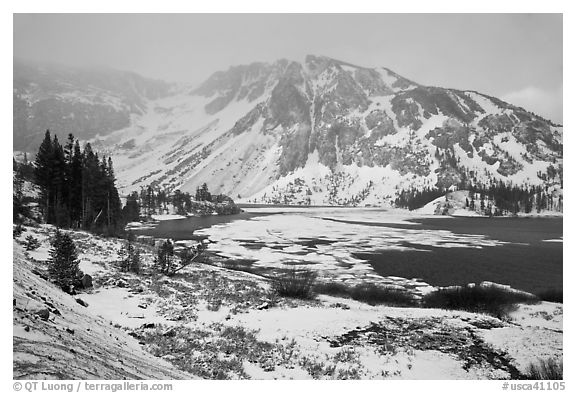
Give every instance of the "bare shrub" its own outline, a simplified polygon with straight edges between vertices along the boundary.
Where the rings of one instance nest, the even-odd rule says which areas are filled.
[[[279,296],[303,299],[312,299],[314,296],[314,287],[317,277],[317,273],[313,271],[305,269],[296,269],[294,268],[279,274],[273,278],[273,288]]]
[[[541,359],[538,364],[531,363],[525,376],[527,379],[534,380],[563,380],[563,365],[562,361],[558,361],[552,358],[550,358],[545,361]]]

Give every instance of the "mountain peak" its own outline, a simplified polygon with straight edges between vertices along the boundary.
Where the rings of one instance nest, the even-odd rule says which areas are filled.
[[[192,92],[171,91],[157,96],[142,94],[150,88],[118,89],[123,84],[102,74],[97,84],[59,75],[29,75],[27,84],[15,79],[14,106],[15,141],[47,128],[65,137],[65,133],[92,127],[91,133],[79,136],[86,140],[100,134],[98,141],[113,158],[119,182],[127,191],[150,185],[192,191],[204,181],[216,192],[258,202],[333,204],[389,204],[402,193],[430,189],[451,189],[474,184],[510,183],[515,185],[556,187],[562,180],[562,128],[527,111],[480,93],[420,85],[384,67],[371,68],[354,65],[325,56],[307,55],[303,62],[281,59],[270,63],[256,62],[216,72]],[[136,104],[133,111],[126,103]]]

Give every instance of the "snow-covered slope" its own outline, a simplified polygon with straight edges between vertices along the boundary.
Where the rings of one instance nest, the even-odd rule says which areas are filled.
[[[483,197],[480,193],[476,193],[470,194],[470,192],[465,190],[449,192],[444,195],[437,198],[415,211],[416,213],[430,215],[472,216],[485,216],[493,214],[496,212],[494,201],[486,197],[484,202],[481,202]],[[562,214],[559,207],[553,205],[552,209],[545,210],[535,209],[529,213],[522,211],[517,212],[517,216],[558,216]],[[562,189],[550,189],[554,201],[558,200],[562,193]],[[474,195],[475,204],[470,206],[471,195]]]
[[[562,127],[520,108],[480,93],[425,86],[406,79],[386,68],[369,69],[325,57],[307,56],[304,62],[280,60],[272,64],[255,63],[216,73],[195,90],[182,87],[156,99],[147,99],[144,112],[133,114],[129,126],[91,140],[114,159],[118,181],[126,192],[148,185],[192,191],[205,181],[213,193],[223,193],[248,202],[348,205],[382,205],[394,200],[401,190],[411,188],[441,187],[446,189],[468,183],[486,183],[500,180],[518,185],[538,185],[562,182]]]
[[[13,361],[14,379],[192,379],[192,375],[176,369],[169,363],[153,356],[143,350],[136,340],[107,320],[94,314],[93,308],[83,306],[77,303],[74,298],[33,272],[38,271],[36,266],[25,257],[22,245],[14,242],[13,273],[14,277],[13,292],[14,300],[13,323]],[[114,306],[109,298],[106,308]]]
[[[223,260],[211,258],[212,265],[196,262],[171,278],[151,273],[152,250],[139,243],[145,275],[119,272],[117,262],[122,240],[99,237],[82,231],[67,231],[78,247],[81,270],[93,276],[94,287],[72,297],[44,279],[50,237],[56,229],[49,225],[28,228],[14,242],[13,366],[15,379],[185,379],[198,377],[212,379],[470,379],[517,378],[539,359],[562,359],[563,305],[554,303],[524,304],[510,314],[510,321],[502,321],[488,315],[460,311],[381,305],[373,306],[347,298],[320,295],[314,300],[301,300],[278,297],[271,289],[269,280],[253,273],[227,269]],[[22,244],[28,235],[38,239],[40,248],[25,253]],[[75,297],[87,302],[87,308],[75,302]]]

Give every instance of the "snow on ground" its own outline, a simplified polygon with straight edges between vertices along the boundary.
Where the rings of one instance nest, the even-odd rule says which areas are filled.
[[[372,306],[349,299],[320,295],[314,300],[294,300],[277,297],[270,289],[269,281],[253,274],[202,264],[193,264],[174,277],[157,276],[145,269],[145,274],[120,273],[115,265],[122,241],[101,238],[82,232],[70,232],[81,254],[81,266],[94,275],[94,287],[73,297],[64,293],[31,271],[46,268],[46,259],[28,259],[33,256],[47,258],[52,227],[28,228],[14,244],[14,378],[154,378],[191,378],[195,375],[208,378],[303,379],[484,379],[517,377],[530,363],[546,357],[562,358],[562,304],[546,303],[520,306],[511,316],[510,322],[499,320],[487,315],[435,309]],[[41,247],[26,256],[20,243],[29,233],[40,239]],[[334,225],[338,223],[312,217],[288,215],[287,219],[316,220]],[[47,322],[33,315],[36,311],[45,308],[51,310]],[[149,267],[152,259],[149,249],[142,245],[144,265]],[[75,302],[75,298],[82,298],[89,306],[84,307]],[[397,276],[389,280],[404,280]]]
[[[13,266],[14,279],[13,294],[14,298],[13,321],[13,374],[16,379],[190,379],[194,377],[151,355],[143,350],[136,340],[120,329],[113,327],[109,320],[97,317],[92,313],[90,307],[83,307],[75,301],[75,297],[66,294],[34,273],[35,264],[27,260],[21,245],[14,243],[14,253]],[[47,312],[46,320],[35,314],[41,311]]]
[[[89,304],[89,311],[96,316],[98,316],[124,327],[133,328],[141,326],[144,320],[147,323],[166,323],[165,319],[158,315],[157,311],[157,307],[154,303],[155,299],[148,296],[143,296],[131,293],[128,289],[124,288],[113,287],[98,290],[84,297]]]
[[[531,305],[522,305],[510,315],[512,322],[515,326],[509,326],[483,331],[482,336],[486,341],[497,348],[502,349],[509,353],[516,361],[519,369],[524,370],[537,359],[545,360],[551,358],[562,361],[563,347],[563,304],[543,302],[541,304]]]
[[[426,215],[435,215],[448,214],[452,216],[472,217],[481,216],[478,212],[470,210],[466,208],[466,200],[469,196],[469,192],[465,190],[457,190],[459,191],[450,192],[443,196],[437,198],[427,204],[421,208],[416,210],[416,213]],[[479,195],[476,195],[478,205],[479,203]]]

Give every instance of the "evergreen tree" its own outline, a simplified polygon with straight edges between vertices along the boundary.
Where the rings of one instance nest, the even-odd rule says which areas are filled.
[[[62,227],[83,228],[99,232],[106,232],[114,234],[120,231],[123,226],[122,207],[116,186],[112,160],[104,158],[101,161],[88,143],[81,152],[79,143],[72,134],[68,135],[64,148],[59,142],[57,136],[51,137],[48,129],[35,159],[34,177],[35,183],[40,187],[40,208],[46,222]]]
[[[32,251],[40,247],[40,242],[35,238],[31,235],[28,235],[25,239],[25,249],[28,251]]]
[[[120,252],[121,257],[119,267],[122,272],[129,272],[140,273],[141,267],[141,261],[140,254],[139,250],[135,247],[134,242],[134,235],[131,233],[129,233],[126,242],[122,248]]]
[[[48,219],[50,223],[54,223],[59,227],[70,227],[70,221],[67,206],[66,171],[67,172],[65,156],[63,147],[59,142],[57,137],[55,134],[52,144],[52,160],[51,164],[52,168],[52,176],[50,186],[53,199],[52,203],[53,205],[53,216],[49,216]]]
[[[69,211],[72,224],[73,227],[80,227],[82,223],[83,209],[83,182],[82,178],[83,170],[83,159],[82,154],[78,140],[76,140],[74,144],[71,160],[69,164],[70,168],[69,169],[70,178],[68,180],[70,186],[69,207]]]
[[[74,243],[68,234],[62,232],[58,230],[52,243],[52,249],[50,250],[49,267],[48,272],[53,281],[65,291],[70,293],[73,289],[73,285],[82,274],[79,268],[79,263],[77,251]]]
[[[134,192],[127,196],[125,207],[123,207],[122,214],[124,218],[125,222],[129,222],[138,221],[140,217],[140,208],[138,200],[139,200],[137,192]]]
[[[173,270],[174,266],[174,249],[173,245],[170,240],[166,240],[158,249],[157,254],[155,261],[155,266],[157,270],[164,274],[169,274]]]
[[[48,217],[51,217],[51,192],[52,166],[52,159],[53,153],[52,142],[49,130],[46,130],[44,139],[39,148],[35,161],[35,169],[34,173],[35,179],[35,183],[40,187],[40,207],[44,216],[48,222]]]
[[[212,199],[211,195],[208,189],[208,187],[206,183],[202,183],[204,184],[202,186],[197,188],[196,191],[195,200],[198,201],[211,201]]]
[[[98,213],[96,210],[97,207],[95,203],[97,183],[98,179],[99,166],[97,154],[93,152],[90,144],[88,143],[84,148],[83,154],[82,173],[82,215],[82,228],[90,229],[94,226],[95,219]]]
[[[131,259],[130,262],[129,270],[134,273],[139,274],[141,270],[141,263],[140,250],[137,248],[135,248]]]

